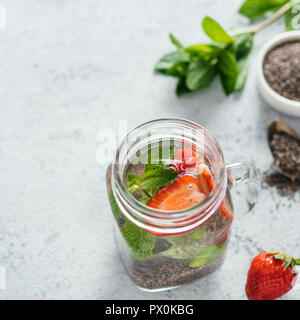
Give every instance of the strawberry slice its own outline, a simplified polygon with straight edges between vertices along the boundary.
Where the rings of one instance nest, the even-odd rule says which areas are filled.
[[[203,161],[197,153],[197,152],[190,148],[186,147],[179,149],[175,152],[174,157],[175,163],[170,166],[178,172],[179,173],[184,173],[188,174],[195,175],[195,167],[200,164],[204,162]]]
[[[194,205],[200,202],[205,198],[205,194],[201,191],[201,187],[197,178],[189,175],[180,175],[176,180],[160,190],[158,192],[155,196],[148,201],[147,206],[157,209],[170,211],[179,210],[185,209]]]
[[[184,167],[193,167],[197,164],[196,163],[198,157],[195,151],[189,148],[181,148],[176,151],[174,155],[174,160],[178,161],[179,162],[184,162],[182,163],[186,166]]]
[[[230,205],[229,204],[229,203],[226,197],[225,197],[221,203],[219,209],[220,215],[221,215],[228,218],[231,221],[233,221],[233,213]]]
[[[211,173],[207,165],[203,164],[201,164],[197,166],[197,175],[199,179],[200,184],[203,192],[207,195],[213,190],[214,186],[214,181]]]
[[[216,245],[219,246],[223,246],[227,241],[229,236],[230,230],[228,227],[226,230],[216,237]]]
[[[201,187],[202,192],[203,192],[207,195],[213,190],[214,186],[214,181],[211,173],[207,165],[203,164],[202,164],[197,167],[197,171],[199,180]],[[225,197],[221,203],[219,209],[220,215],[227,217],[230,221],[233,221],[233,213],[230,205],[226,197]]]

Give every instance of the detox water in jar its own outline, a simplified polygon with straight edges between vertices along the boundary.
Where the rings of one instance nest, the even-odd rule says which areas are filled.
[[[125,139],[119,148],[114,163],[108,167],[106,179],[108,194],[114,218],[115,234],[119,252],[127,272],[137,286],[145,290],[163,290],[178,286],[204,276],[216,270],[222,264],[228,242],[233,215],[232,203],[221,149],[212,135],[199,125],[184,120],[170,119],[152,121],[146,124],[130,133]],[[175,171],[177,175],[172,182],[166,186],[152,190],[151,185],[155,179],[150,181],[150,185],[146,194],[133,184],[133,190],[128,188],[128,179],[141,178],[150,167],[155,168],[161,166]],[[180,167],[182,163],[174,155],[181,153],[181,149],[190,150],[197,159],[184,167]],[[194,181],[198,181],[203,198],[198,193],[188,192],[188,200],[184,188],[195,188]],[[158,198],[163,205],[155,208]],[[183,205],[187,201],[192,201],[189,206]],[[160,199],[168,195],[168,201]],[[170,195],[170,190],[176,193]]]

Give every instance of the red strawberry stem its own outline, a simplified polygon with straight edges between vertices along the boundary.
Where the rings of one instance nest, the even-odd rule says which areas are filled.
[[[274,252],[266,252],[272,255],[275,259],[283,260],[285,264],[285,268],[286,268],[290,266],[293,268],[293,266],[298,265],[300,265],[300,259],[296,259],[293,257],[281,251],[275,251],[277,252],[272,251]]]

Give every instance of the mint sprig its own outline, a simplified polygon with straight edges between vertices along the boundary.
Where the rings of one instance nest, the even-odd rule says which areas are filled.
[[[202,21],[203,30],[213,43],[198,44],[186,47],[172,34],[170,34],[170,40],[176,46],[176,51],[170,53],[162,57],[155,65],[155,70],[160,73],[178,78],[176,89],[176,95],[179,97],[184,94],[196,91],[210,86],[213,80],[219,75],[225,94],[229,95],[244,88],[247,77],[254,37],[256,33],[267,27],[283,15],[285,15],[285,24],[287,30],[294,30],[300,28],[300,0],[246,0],[239,9],[239,13],[252,20],[261,17],[270,12],[274,12],[273,15],[257,25],[245,28],[233,30],[229,33],[216,21],[210,17],[205,17]]]
[[[205,33],[215,42],[212,44],[201,44],[184,47],[171,33],[170,38],[172,43],[176,46],[177,50],[162,57],[155,66],[155,70],[160,73],[178,78],[176,90],[177,97],[187,93],[196,91],[209,86],[219,73],[225,94],[229,95],[233,92],[242,89],[245,83],[248,67],[248,63],[244,63],[245,55],[237,54],[245,44],[241,41],[239,41],[239,37],[233,38],[224,30],[220,24],[210,17],[205,17],[202,22],[202,26]],[[253,42],[253,35],[248,34],[248,38],[252,38],[252,41],[248,42],[251,46],[248,51],[247,56],[249,58]]]
[[[174,140],[169,141],[159,141],[159,148],[153,149],[149,148],[148,153],[148,160],[145,166],[144,173],[140,177],[134,174],[127,174],[127,180],[126,187],[130,194],[134,196],[139,192],[139,201],[145,205],[157,192],[161,188],[172,182],[177,178],[178,174],[174,169],[170,168],[168,163],[164,159],[173,159],[175,150],[174,147]],[[172,41],[180,48],[182,47],[179,41],[172,37]]]
[[[151,196],[154,196],[158,189],[165,186],[170,183],[174,181],[177,178],[178,174],[174,169],[161,166],[162,167],[146,171],[140,178],[141,182],[141,186],[143,190],[147,191]]]

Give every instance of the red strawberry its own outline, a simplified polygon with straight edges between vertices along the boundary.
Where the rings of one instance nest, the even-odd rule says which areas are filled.
[[[300,259],[294,259],[293,257],[289,256],[282,252],[274,252],[272,253],[262,252],[254,258],[249,269],[246,287],[246,294],[249,300],[273,300],[283,295],[293,288],[298,274],[294,271],[294,267],[296,264],[300,264]]]
[[[170,211],[185,209],[194,205],[200,202],[205,198],[205,194],[201,193],[201,188],[199,182],[197,178],[189,175],[180,175],[176,180],[165,187],[158,191],[156,195],[148,201],[147,206],[157,209],[165,210]]]

